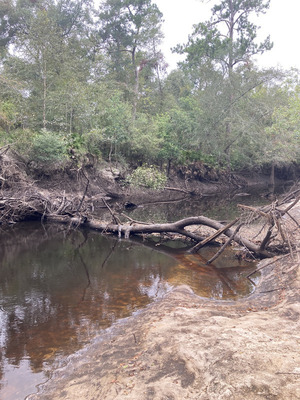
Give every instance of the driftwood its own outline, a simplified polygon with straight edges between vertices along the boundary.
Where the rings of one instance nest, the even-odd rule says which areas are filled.
[[[224,230],[224,234],[230,238],[234,235],[234,240],[236,242],[249,250],[259,257],[269,257],[274,256],[272,252],[265,250],[261,250],[259,245],[254,243],[229,229],[224,229],[226,227],[217,221],[211,219],[204,216],[190,217],[172,223],[154,224],[125,224],[108,223],[95,219],[88,220],[77,217],[71,218],[67,216],[52,215],[48,215],[47,220],[52,222],[68,224],[78,227],[82,227],[106,233],[118,234],[120,238],[124,236],[127,240],[130,236],[130,234],[142,234],[165,233],[174,233],[195,240],[202,241],[203,239],[185,229],[186,227],[196,225],[204,225],[219,230]]]
[[[261,241],[260,247],[261,251],[264,251],[273,239],[278,235],[280,235],[283,244],[288,244],[288,238],[283,227],[282,222],[282,218],[286,215],[290,216],[291,219],[297,226],[299,229],[299,224],[297,220],[289,215],[289,211],[299,202],[300,198],[299,191],[295,191],[294,194],[297,194],[297,197],[292,201],[290,205],[283,209],[279,208],[278,202],[277,201],[267,206],[259,208],[252,207],[239,204],[238,206],[244,210],[250,210],[254,215],[253,220],[259,218],[263,218],[265,221],[265,223],[268,227],[267,231],[265,235]],[[280,205],[284,205],[281,202]]]
[[[164,190],[175,191],[184,193],[189,195],[193,196],[197,193],[193,190],[188,190],[180,188],[168,187],[164,187]]]
[[[212,262],[233,241],[257,256],[262,258],[275,256],[274,249],[271,245],[276,237],[280,239],[281,247],[277,245],[277,250],[284,252],[292,250],[288,232],[286,232],[282,216],[289,219],[298,231],[300,223],[294,218],[289,218],[291,209],[299,202],[299,193],[288,206],[281,205],[280,209],[277,203],[258,208],[242,205],[238,205],[247,214],[227,224],[222,223],[204,216],[200,216],[185,218],[175,222],[162,224],[136,221],[124,214],[117,216],[104,199],[104,204],[111,214],[112,222],[104,222],[92,216],[86,198],[89,182],[87,178],[87,184],[82,197],[75,197],[69,200],[64,192],[61,197],[50,198],[35,191],[29,192],[21,196],[15,195],[14,197],[0,198],[0,223],[13,223],[28,219],[36,219],[65,224],[73,228],[81,227],[111,234],[116,234],[127,239],[132,235],[142,234],[173,234],[182,236],[193,241],[194,245],[190,251],[195,253],[203,246],[213,241],[222,234],[229,238],[225,244],[209,262]],[[237,232],[243,224],[254,222],[261,218],[264,222],[265,232],[260,240],[252,241]],[[189,227],[202,225],[214,229],[215,233],[207,237],[201,236],[194,231],[187,229]],[[122,222],[121,217],[126,218],[127,222]],[[238,223],[238,228],[230,228]]]
[[[236,219],[225,226],[217,230],[217,232],[216,232],[207,238],[203,240],[193,247],[190,251],[191,253],[195,253],[196,252],[201,248],[207,244],[211,242],[221,235],[223,233],[224,233],[236,223],[239,219],[240,218],[236,218]]]
[[[236,228],[232,234],[229,238],[215,255],[210,259],[206,262],[206,265],[208,265],[210,264],[218,258],[222,253],[230,244],[233,240],[234,240],[235,236],[239,230],[241,228],[242,224],[239,224]]]

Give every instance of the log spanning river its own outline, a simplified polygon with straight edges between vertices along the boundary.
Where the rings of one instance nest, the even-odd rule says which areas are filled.
[[[250,281],[246,276],[255,269],[255,265],[237,260],[230,251],[225,252],[213,265],[205,266],[205,262],[217,251],[211,248],[202,249],[199,255],[187,255],[171,242],[169,247],[150,245],[145,243],[105,236],[96,233],[81,231],[68,232],[64,226],[44,226],[38,222],[22,224],[0,232],[1,247],[0,260],[0,396],[1,400],[23,400],[28,395],[37,391],[37,386],[47,380],[55,369],[62,365],[67,357],[85,346],[103,330],[113,324],[117,320],[128,316],[161,297],[177,285],[187,284],[200,296],[221,300],[234,300],[248,295],[255,290],[255,274]]]

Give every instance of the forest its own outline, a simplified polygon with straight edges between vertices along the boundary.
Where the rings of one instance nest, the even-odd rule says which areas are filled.
[[[277,68],[262,69],[255,63],[259,55],[271,49],[273,45],[270,36],[258,44],[257,39],[258,26],[251,22],[251,16],[268,12],[270,0],[218,0],[211,10],[211,18],[194,26],[187,43],[178,44],[173,50],[184,57],[175,70],[169,71],[161,50],[163,15],[152,0],[107,0],[97,3],[92,0],[2,0],[0,4],[0,147],[8,145],[28,163],[50,167],[63,168],[70,162],[80,166],[101,160],[139,168],[159,168],[165,175],[174,166],[196,163],[223,170],[237,171],[261,168],[265,166],[300,165],[300,95],[299,74],[297,70],[284,71]]]

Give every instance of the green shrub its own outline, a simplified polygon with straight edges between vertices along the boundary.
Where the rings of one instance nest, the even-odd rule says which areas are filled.
[[[98,158],[99,159],[101,159],[101,155],[102,155],[101,149],[103,142],[103,138],[101,132],[95,130],[90,131],[85,137],[85,140],[87,151]]]
[[[29,129],[17,129],[11,132],[11,133],[7,139],[7,143],[10,143],[14,149],[16,151],[22,156],[26,158],[28,158],[31,151],[32,145],[34,138],[37,134],[35,133]]]
[[[137,186],[141,186],[157,190],[162,189],[165,185],[167,181],[166,175],[157,169],[153,166],[147,167],[148,166],[143,166],[137,168],[131,175],[128,180],[131,185]]]
[[[66,145],[63,139],[59,134],[50,132],[43,130],[41,134],[36,135],[33,140],[30,153],[30,157],[35,161],[46,164],[51,164],[64,161],[66,158],[66,151],[67,153]]]

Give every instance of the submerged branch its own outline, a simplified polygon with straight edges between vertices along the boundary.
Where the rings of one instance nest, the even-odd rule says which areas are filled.
[[[236,228],[233,233],[220,249],[213,257],[206,262],[206,265],[208,265],[210,264],[217,259],[230,244],[234,239],[235,236],[240,229],[242,225],[243,224],[239,224]]]

